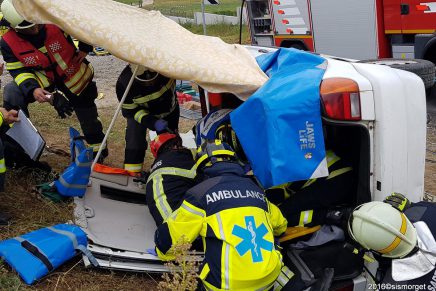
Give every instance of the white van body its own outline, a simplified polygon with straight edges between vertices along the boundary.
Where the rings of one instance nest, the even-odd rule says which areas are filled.
[[[414,203],[423,199],[426,138],[426,109],[424,84],[420,78],[412,73],[402,71],[379,65],[357,63],[353,61],[326,56],[328,66],[323,79],[334,78],[346,78],[354,80],[358,85],[360,93],[361,121],[336,121],[323,117],[323,122],[333,127],[354,128],[361,134],[359,168],[361,180],[358,186],[360,192],[370,196],[363,200],[382,200],[393,191],[403,193]],[[76,198],[76,223],[86,231],[90,240],[89,249],[96,257],[101,267],[113,269],[136,271],[161,272],[166,270],[161,261],[151,254],[147,254],[146,250],[154,248],[155,223],[145,204],[145,186],[135,181],[133,177],[108,175],[93,172],[87,192],[83,198]],[[367,281],[363,275],[354,279],[354,290],[367,290]],[[270,48],[248,47],[254,56],[275,50]],[[354,148],[356,140],[344,136],[341,142],[346,147]]]

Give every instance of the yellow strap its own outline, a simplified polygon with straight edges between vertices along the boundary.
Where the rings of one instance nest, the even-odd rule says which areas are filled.
[[[26,67],[19,61],[17,62],[6,63],[6,69],[8,70],[12,70]]]
[[[395,237],[395,238],[391,244],[387,247],[381,250],[378,250],[379,253],[384,254],[388,253],[394,250],[401,242],[402,241],[400,237]],[[407,224],[405,216],[403,213],[399,213],[401,214],[402,222],[399,232],[404,235],[406,232],[407,228]]]
[[[45,46],[42,47],[38,49],[38,50],[43,53],[47,53],[47,50]]]
[[[29,79],[35,79],[37,82],[37,79],[35,75],[31,73],[23,73],[18,75],[17,75],[15,79],[15,83],[16,81],[17,85],[19,85],[25,81]]]
[[[139,104],[146,103],[153,100],[160,98],[163,94],[174,87],[173,85],[175,85],[175,81],[174,79],[170,79],[166,85],[162,87],[159,91],[148,95],[133,99],[133,102]]]
[[[2,159],[0,159],[0,173],[2,174],[6,172],[6,167],[4,158]]]
[[[59,53],[57,53],[53,54],[53,55],[57,63],[61,68],[64,71],[68,69],[68,67],[64,60],[62,58]]]
[[[342,168],[331,172],[327,178],[327,180],[330,179],[334,178],[345,173],[352,171],[352,167],[344,167],[346,168]]]

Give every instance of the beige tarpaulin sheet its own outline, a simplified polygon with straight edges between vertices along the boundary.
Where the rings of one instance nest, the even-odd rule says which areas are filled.
[[[254,59],[243,46],[227,44],[218,38],[193,34],[173,21],[163,16],[158,12],[141,9],[109,0],[13,0],[15,8],[25,19],[35,23],[52,23],[57,25],[65,31],[78,39],[87,43],[103,47],[117,57],[131,63],[140,64],[159,72],[171,78],[194,81],[211,92],[231,92],[245,98],[249,96],[267,80],[266,76],[259,68]]]

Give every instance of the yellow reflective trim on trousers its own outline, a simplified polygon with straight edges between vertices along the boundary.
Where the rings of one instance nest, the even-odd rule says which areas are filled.
[[[50,87],[51,83],[44,73],[42,73],[39,71],[35,71],[34,73],[36,76],[39,83],[42,88],[46,88]]]
[[[62,58],[59,53],[57,53],[53,54],[53,55],[57,63],[61,68],[64,71],[68,69],[68,67],[64,60]]]
[[[124,169],[132,172],[141,172],[142,168],[142,163],[140,164],[124,164]]]
[[[306,181],[306,183],[301,187],[303,188],[307,187],[314,183],[314,181],[315,183],[317,179],[316,178],[314,179],[310,179]]]
[[[313,210],[309,210],[305,211],[301,211],[300,214],[299,226],[303,226],[312,222],[313,212]]]
[[[34,79],[38,81],[36,77],[33,73],[23,73],[18,75],[17,75],[15,79],[15,83],[16,81],[17,85],[19,85],[26,80],[30,79]]]
[[[3,113],[0,112],[0,126],[3,125],[4,118]]]
[[[139,106],[136,104],[128,104],[124,103],[122,106],[123,109],[132,110],[137,108]]]
[[[88,146],[92,148],[93,150],[93,152],[97,152],[99,149],[101,145],[101,143],[98,143],[94,144],[89,144]],[[103,147],[106,148],[106,147],[107,146]]]
[[[8,70],[12,70],[26,67],[19,61],[17,62],[6,63],[6,69]]]
[[[346,168],[342,168],[331,172],[327,178],[327,180],[330,179],[334,178],[338,176],[348,172],[351,171],[352,171],[352,167],[344,167]]]
[[[2,174],[6,172],[6,170],[5,159],[3,158],[4,159],[0,159],[0,174]]]
[[[149,114],[148,112],[147,112],[143,109],[136,112],[136,114],[134,116],[134,120],[138,122],[139,123],[141,123],[143,117]]]
[[[159,91],[148,95],[133,99],[133,102],[139,104],[146,103],[153,100],[160,98],[163,94],[174,87],[173,85],[175,85],[175,81],[174,79],[170,79],[166,85],[159,90]]]
[[[43,53],[47,53],[48,52],[45,46],[42,47],[38,49],[38,50]]]
[[[172,214],[173,210],[172,209],[168,203],[165,192],[164,193],[163,181],[163,177],[161,176],[157,176],[153,181],[153,195],[156,206],[160,214],[163,219],[163,221],[166,221],[168,217]]]

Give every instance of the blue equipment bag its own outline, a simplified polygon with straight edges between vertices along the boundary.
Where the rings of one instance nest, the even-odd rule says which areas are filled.
[[[61,195],[68,196],[82,196],[85,194],[91,172],[91,168],[93,157],[93,148],[86,148],[86,147],[78,131],[73,128],[70,128],[70,146],[72,162],[68,168],[62,173],[58,180],[55,181],[55,187]]]
[[[214,112],[208,114],[198,121],[195,127],[195,141],[197,146],[199,146],[206,140],[215,140],[215,134],[217,130],[223,123],[230,122],[230,115],[231,109],[221,109]]]
[[[14,270],[18,272],[21,278],[29,285],[46,275],[79,253],[77,251],[83,252],[94,266],[98,266],[97,262],[87,248],[87,238],[85,232],[78,226],[66,224],[59,224],[54,226],[41,229],[10,239],[0,242],[0,255]]]
[[[322,177],[328,175],[320,109],[320,96],[319,87],[327,65],[326,59],[316,55],[298,50],[282,48],[273,53],[259,56],[257,61],[262,70],[271,78],[239,107],[230,113],[232,127],[235,131],[256,176],[264,188],[268,188],[289,182]]]

